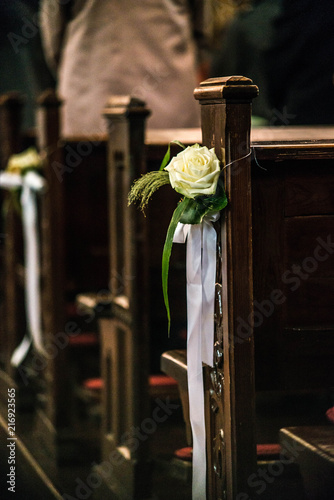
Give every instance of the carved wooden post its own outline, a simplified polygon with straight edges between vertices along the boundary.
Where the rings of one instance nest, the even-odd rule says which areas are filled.
[[[11,365],[10,360],[14,350],[20,344],[25,332],[24,288],[18,282],[18,267],[19,260],[22,255],[22,233],[20,216],[10,203],[5,208],[2,204],[5,200],[9,201],[9,195],[2,190],[0,192],[2,210],[1,217],[5,214],[5,218],[1,221],[2,233],[0,238],[1,256],[1,277],[3,296],[1,320],[1,362],[7,375],[14,377],[15,371]],[[0,97],[0,155],[1,161],[0,166],[1,170],[5,169],[10,156],[20,152],[22,145],[22,133],[21,128],[23,100],[17,92],[11,92]],[[7,400],[7,386],[5,392]]]
[[[56,334],[68,335],[65,313],[65,296],[64,228],[65,220],[63,193],[64,187],[59,172],[64,164],[62,149],[59,143],[59,111],[61,103],[52,89],[42,94],[38,101],[37,128],[37,140],[39,148],[45,158],[44,173],[47,184],[47,191],[43,197],[42,204],[41,236],[42,254],[42,295],[43,317],[44,341],[47,345],[48,359],[41,359],[38,364],[41,368],[45,381],[44,405],[39,413],[41,417],[38,423],[40,438],[44,442],[44,446],[57,458],[57,441],[61,434],[61,430],[69,424],[70,412],[68,375],[65,361],[66,357],[66,349],[54,342]]]
[[[104,382],[103,399],[103,432],[102,459],[112,464],[112,474],[107,481],[109,489],[119,494],[121,498],[145,498],[149,496],[150,484],[150,471],[147,440],[148,436],[142,428],[149,416],[148,373],[149,360],[148,351],[148,284],[147,223],[136,207],[128,207],[127,198],[132,182],[145,171],[144,152],[144,128],[145,120],[149,113],[143,102],[126,96],[112,97],[105,111],[105,115],[108,121],[109,142],[108,147],[110,242],[111,274],[110,281],[112,296],[112,317],[100,319],[102,343],[102,373]]]
[[[218,242],[215,343],[214,350],[215,368],[205,368],[206,411],[208,434],[207,446],[208,452],[208,499],[246,499],[249,488],[247,480],[256,467],[256,451],[254,433],[254,375],[252,317],[252,250],[250,152],[250,133],[251,103],[258,90],[251,80],[243,77],[234,77],[207,79],[195,91],[195,98],[201,102],[203,145],[214,148],[219,158],[226,161],[225,184],[229,204],[222,214],[218,228],[221,238]]]

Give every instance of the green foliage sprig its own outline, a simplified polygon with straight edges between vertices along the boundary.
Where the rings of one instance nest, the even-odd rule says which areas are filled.
[[[164,185],[173,185],[174,189],[184,195],[174,211],[168,228],[162,256],[162,285],[164,301],[167,313],[168,323],[168,335],[170,331],[171,320],[168,294],[168,276],[170,259],[174,235],[179,222],[186,224],[201,224],[205,216],[209,216],[225,208],[228,203],[223,184],[219,162],[213,150],[209,150],[196,144],[187,148],[176,139],[170,143],[158,171],[148,172],[134,182],[128,196],[128,204],[137,203],[143,212],[154,192]],[[171,154],[171,146],[174,142],[184,150],[176,156],[177,161],[182,154],[181,165],[170,167],[174,160],[170,162]],[[170,171],[163,170],[168,166],[167,170],[175,169],[178,177],[181,173],[180,191],[174,186]],[[201,192],[201,185],[205,185],[202,192],[211,194],[197,194],[197,181],[200,181],[199,192]],[[203,177],[200,176],[202,164],[204,169]],[[187,192],[187,184],[189,191],[189,197],[185,196]],[[186,156],[190,151],[190,157]],[[206,168],[212,166],[212,170]],[[209,178],[209,189],[207,186]]]

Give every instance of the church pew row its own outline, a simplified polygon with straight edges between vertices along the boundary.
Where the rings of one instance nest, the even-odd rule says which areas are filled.
[[[266,244],[275,257],[279,244],[285,253],[289,246],[288,234],[277,244],[277,235],[273,234],[285,215],[285,211],[279,209],[279,203],[282,199],[286,200],[286,196],[278,197],[275,204],[273,194],[268,187],[277,186],[276,176],[284,176],[284,192],[289,193],[288,189],[292,183],[298,194],[297,201],[302,205],[308,201],[301,198],[305,183],[313,183],[314,172],[310,178],[309,174],[313,169],[316,173],[319,168],[318,162],[328,172],[325,192],[320,197],[319,203],[324,204],[324,200],[328,200],[328,193],[331,189],[330,161],[332,153],[332,146],[329,138],[331,132],[324,129],[315,137],[310,137],[311,130],[286,130],[289,140],[285,140],[281,130],[265,129],[251,132],[255,158],[252,164],[252,204],[254,255],[252,262],[255,294],[255,310],[262,314],[261,323],[259,313],[256,317],[259,323],[255,328],[256,381],[259,388],[294,389],[308,389],[312,387],[325,387],[331,384],[332,371],[328,370],[325,378],[322,370],[323,362],[328,363],[332,347],[331,343],[330,328],[319,325],[315,330],[315,337],[323,329],[328,347],[324,350],[318,338],[302,336],[302,342],[298,344],[294,355],[290,345],[284,345],[285,338],[280,327],[274,321],[268,326],[272,316],[282,313],[280,301],[284,295],[294,291],[289,289],[280,290],[283,285],[290,285],[292,281],[285,283],[283,274],[287,271],[293,272],[292,266],[285,268],[286,257],[280,254],[281,281],[276,277],[275,286],[267,282],[277,264],[272,257],[266,255],[266,247],[261,245],[261,253],[258,247],[271,228],[271,233]],[[130,368],[124,374],[124,364],[115,362],[115,358],[122,360],[126,356],[126,364],[137,356],[139,352],[132,348],[139,337],[142,341],[147,333],[145,329],[141,335],[134,336],[136,329],[128,328],[131,318],[122,316],[122,301],[118,298],[113,308],[113,318],[108,317],[101,320],[102,354],[102,364],[106,390],[103,395],[103,411],[104,426],[103,451],[108,457],[117,447],[117,442],[125,428],[131,428],[131,423],[143,421],[145,413],[140,413],[147,403],[147,377],[145,376],[140,384],[135,374],[139,372],[141,377],[147,366],[142,357],[139,366],[130,363]],[[123,221],[129,219],[136,222],[137,229],[143,224],[137,212],[131,212],[126,206],[126,196],[131,180],[140,174],[140,168],[156,168],[164,154],[169,139],[182,139],[182,132],[147,133],[145,150],[146,158],[146,167],[141,167],[143,150],[138,149],[138,114],[145,114],[145,110],[134,106],[135,102],[128,101],[129,111],[123,102],[119,106],[115,100],[106,113],[112,121],[110,139],[111,145],[109,151],[109,168],[118,172],[119,178],[109,187],[118,186],[117,196],[110,196],[111,212],[115,214],[117,210],[121,210]],[[110,254],[113,260],[117,254],[125,259],[128,248],[136,248],[135,255],[144,255],[147,259],[150,292],[148,296],[155,301],[157,300],[157,289],[160,289],[160,259],[165,232],[175,200],[169,198],[170,194],[159,193],[153,201],[146,220],[149,240],[141,238],[132,245],[121,243],[121,251],[114,247],[121,239],[122,231],[110,242],[112,250]],[[212,491],[218,491],[229,487],[226,483],[226,479],[230,473],[230,489],[236,483],[247,479],[238,477],[233,479],[237,469],[232,466],[224,473],[218,474],[212,470],[222,471],[223,457],[219,451],[223,448],[217,447],[211,450],[211,478],[209,482]],[[235,345],[243,345],[249,331],[249,316],[251,312],[247,315],[240,315],[235,318]],[[111,276],[113,280],[121,278],[110,290],[116,290],[116,296],[123,296],[125,262],[121,260],[121,264],[111,264]],[[176,254],[176,269],[180,271],[176,276],[176,286],[180,286],[180,280],[184,279],[184,250],[175,245],[173,250]],[[159,310],[154,306],[155,312],[160,311],[153,333],[158,332],[159,338],[164,330],[164,310],[161,302]],[[145,462],[150,454],[142,449],[140,460],[136,460],[137,467],[142,471],[141,480],[145,477],[144,471],[149,475],[149,470],[145,469]],[[245,440],[238,435],[238,442],[243,451],[238,457],[248,462],[251,455],[246,453]],[[140,294],[146,285],[147,275],[143,274],[143,260],[136,264],[141,266],[140,273]],[[278,212],[275,225],[263,220],[269,210]],[[239,145],[234,153],[238,158],[245,153],[245,140],[239,139]],[[199,141],[199,131],[192,131],[185,142],[190,144]],[[311,169],[304,180],[304,163],[297,160],[312,160]],[[184,310],[172,305],[172,310],[181,315],[174,318],[176,322],[184,320]],[[130,458],[126,474],[123,469],[119,480],[124,483],[124,478],[133,471]],[[252,399],[238,397],[237,403],[242,407],[248,403],[255,404]],[[247,432],[248,453],[250,453],[250,441],[252,434],[250,419],[248,423]],[[123,174],[125,170],[137,162],[137,170],[132,170],[130,178]],[[136,246],[154,242],[154,252],[147,246],[145,252]],[[309,361],[315,360],[311,370],[305,372],[305,357]],[[310,358],[309,342],[317,347]],[[145,314],[145,308],[138,308],[142,315],[139,324],[143,327],[142,319]],[[222,423],[215,421],[215,431],[219,433]],[[124,405],[124,400],[130,400],[134,403],[127,409]],[[272,363],[272,353],[283,352]],[[289,179],[293,171],[295,176],[297,169],[299,183],[295,182],[293,176]],[[300,249],[302,262],[306,258],[305,249]],[[136,485],[135,478],[132,483],[126,481],[130,489]],[[132,291],[132,300],[137,300],[138,294]],[[135,380],[137,384],[126,383],[124,379]],[[224,123],[224,119],[216,118],[215,123]],[[147,339],[146,337],[144,352],[147,357]],[[210,373],[208,383],[210,390],[212,377]],[[118,208],[113,205],[117,198],[119,204]],[[131,118],[131,106],[136,108]],[[167,205],[170,209],[169,215],[164,209]],[[241,349],[243,359],[249,359]],[[126,392],[136,392],[136,398]],[[316,269],[312,278],[318,279]],[[113,395],[113,403],[110,399],[111,387]],[[213,438],[209,438],[209,446],[212,446]],[[234,275],[233,282],[235,287],[237,277]],[[274,180],[269,178],[269,174],[274,174]],[[130,125],[125,119],[125,114],[130,121]],[[301,146],[301,141],[305,142],[308,137],[307,143]],[[239,409],[239,418],[244,411]],[[305,356],[298,359],[300,352]],[[136,229],[135,234],[143,235]],[[228,110],[233,115],[233,107]],[[124,202],[119,202],[122,194]],[[140,143],[144,142],[142,133]],[[294,375],[289,377],[290,369]],[[311,307],[307,312],[312,315]],[[175,302],[179,305],[180,297]],[[117,309],[121,317],[117,317]],[[133,325],[138,323],[132,319]],[[267,206],[266,211],[261,206]],[[115,385],[120,388],[115,391]],[[253,460],[255,455],[253,445]],[[288,274],[289,279],[294,275]],[[120,121],[118,125],[116,115]],[[135,162],[128,160],[135,158]],[[125,276],[132,276],[131,272]],[[264,377],[264,370],[268,370]],[[142,465],[143,469],[140,469],[140,461]],[[269,264],[264,263],[269,259]],[[332,210],[328,207],[324,210]],[[244,283],[244,275],[241,282]],[[312,318],[308,320],[312,324]],[[263,291],[264,286],[268,287]]]
[[[251,132],[256,159],[252,164],[253,238],[254,295],[256,299],[259,325],[255,327],[256,380],[260,388],[305,388],[332,385],[333,371],[330,366],[324,378],[323,361],[328,363],[333,347],[331,341],[331,328],[333,324],[330,308],[325,300],[323,307],[325,321],[323,325],[316,314],[316,308],[303,305],[303,325],[298,324],[299,317],[290,315],[300,310],[300,299],[292,293],[301,289],[303,301],[308,296],[305,292],[306,281],[310,278],[316,282],[317,287],[325,282],[323,272],[327,276],[326,285],[331,287],[331,268],[321,269],[322,263],[330,265],[331,248],[326,229],[333,211],[330,203],[332,199],[332,168],[330,164],[332,157],[331,131],[323,129],[316,135],[314,131],[297,129],[286,130],[288,141],[282,130],[265,129]],[[316,260],[309,243],[310,251],[305,253],[305,248],[301,245],[296,249],[295,243],[306,234],[306,230],[297,224],[312,224],[312,218],[318,232],[314,238],[310,232],[309,242],[318,238],[327,245],[328,258],[318,262],[319,266],[311,272],[316,264],[306,259],[310,257]],[[154,135],[147,134],[146,154],[152,156],[152,167],[160,161],[165,151],[168,137],[182,139],[179,133],[172,136],[168,133],[162,139],[154,139]],[[153,292],[154,300],[160,287],[159,269],[161,252],[160,248],[153,258],[156,276]],[[240,318],[244,321],[238,321],[236,326],[242,325],[238,331],[237,342],[242,341],[248,332],[248,316]],[[291,299],[292,305],[276,303],[283,298],[271,292],[280,289],[283,295]],[[151,209],[147,217],[152,219],[159,209],[160,198]],[[198,131],[193,131],[188,143],[198,142]],[[177,266],[184,273],[182,249]],[[73,283],[66,287],[71,296],[76,290]],[[64,178],[73,179],[72,171],[64,171]],[[306,270],[291,268],[297,261]],[[156,237],[157,224],[153,222],[152,237]],[[317,195],[311,196],[314,184],[318,187]],[[163,239],[165,230],[158,227],[161,235],[156,240]],[[161,306],[159,320],[162,325],[164,312]],[[281,202],[288,200],[289,207],[282,209]],[[323,258],[327,252],[325,246],[319,254]],[[81,281],[78,289],[85,288],[87,284]],[[291,322],[282,328],[282,320]],[[300,253],[291,255],[292,247]],[[75,141],[69,145],[76,151]],[[299,273],[308,274],[308,278],[303,278]],[[62,324],[58,327],[64,329],[66,318]],[[165,217],[165,225],[169,219],[168,213]],[[272,255],[278,255],[277,264]],[[181,272],[175,282],[179,283]],[[285,334],[289,328],[292,335]],[[305,370],[311,363],[312,369]],[[57,160],[62,166],[64,160]],[[323,219],[318,226],[319,217]],[[324,296],[319,292],[318,298]],[[276,230],[279,226],[279,237]],[[170,209],[174,204],[170,201]],[[173,306],[174,312],[179,310]],[[279,221],[272,224],[271,220]],[[298,288],[292,290],[293,285]]]
[[[152,455],[148,438],[139,439],[133,430],[140,429],[148,421],[152,421],[152,404],[156,406],[153,411],[170,411],[164,402],[175,397],[175,380],[149,376],[159,370],[159,356],[168,345],[167,324],[162,294],[157,292],[161,287],[161,258],[164,239],[171,215],[177,202],[177,195],[171,190],[162,189],[148,208],[146,218],[135,206],[128,207],[127,198],[132,182],[145,172],[158,168],[167,149],[169,140],[178,138],[186,143],[199,135],[199,130],[189,132],[176,130],[145,139],[145,120],[149,112],[142,102],[129,96],[115,97],[110,98],[104,111],[108,126],[108,166],[110,257],[110,277],[111,305],[110,312],[104,316],[100,314],[101,364],[103,382],[100,386],[102,394],[102,463],[121,464],[113,468],[113,474],[103,480],[107,495],[119,494],[121,498],[146,498],[151,494],[152,480]],[[174,255],[171,263],[170,280],[177,288],[171,300],[175,313],[171,335],[174,345],[184,345],[185,319],[185,279],[184,248],[180,248]],[[96,471],[103,472],[103,467],[98,466]],[[169,413],[162,418],[168,418]]]
[[[106,142],[104,137],[66,138],[60,137],[61,103],[54,92],[50,91],[43,94],[39,100],[37,110],[36,144],[44,159],[44,174],[48,188],[41,201],[41,276],[43,331],[47,354],[46,358],[33,354],[31,362],[38,382],[35,430],[40,450],[36,453],[46,455],[45,468],[54,475],[58,463],[75,455],[77,451],[73,443],[82,432],[81,426],[77,427],[77,390],[84,378],[99,375],[99,341],[94,318],[81,316],[75,306],[75,294],[82,289],[106,289],[105,270],[108,265],[108,236],[106,220],[103,216],[96,219],[90,208],[95,206],[103,213],[107,195],[105,174]],[[92,438],[87,434],[87,443]]]
[[[33,145],[37,146],[44,159],[44,174],[48,183],[48,191],[38,199],[41,247],[40,251],[43,336],[47,354],[46,358],[32,349],[19,367],[15,369],[11,363],[12,353],[21,341],[27,330],[24,303],[25,269],[21,218],[7,201],[2,212],[5,235],[1,263],[3,275],[1,305],[2,310],[1,333],[1,395],[7,401],[7,388],[16,387],[18,410],[35,410],[37,415],[36,427],[41,438],[41,448],[46,447],[47,457],[52,456],[55,463],[60,456],[57,444],[63,432],[69,433],[73,422],[73,401],[76,385],[86,376],[95,376],[99,374],[99,354],[98,337],[93,317],[82,317],[75,308],[74,299],[77,292],[83,289],[98,290],[107,288],[108,248],[108,235],[106,217],[92,220],[91,206],[95,206],[102,214],[106,205],[106,137],[74,138],[62,139],[59,135],[59,114],[60,102],[52,91],[42,95],[38,107],[38,124],[35,134],[26,135],[21,129],[20,112],[23,106],[21,97],[12,93],[2,97],[0,105],[1,131],[1,165],[4,170],[9,157]],[[1,190],[2,198],[11,201],[10,195]],[[92,372],[85,365],[93,367]],[[77,368],[69,371],[70,366]]]
[[[287,391],[326,388],[332,387],[334,374],[331,360],[333,349],[333,311],[331,307],[331,296],[325,292],[332,289],[331,235],[333,178],[333,128],[311,129],[305,128],[266,129],[252,130],[253,161],[251,167],[253,238],[252,248],[253,254],[254,309],[234,317],[234,332],[231,338],[225,338],[225,347],[216,346],[218,361],[222,354],[235,372],[229,375],[236,385],[253,373],[243,366],[251,360],[238,345],[248,344],[253,322],[255,329],[255,378],[258,389]],[[254,463],[255,447],[250,440],[254,433],[244,407],[252,408],[254,401],[246,391],[231,402],[227,396],[224,401],[226,406],[222,412],[222,397],[215,397],[215,379],[224,379],[227,368],[216,367],[207,374],[207,407],[210,426],[208,445],[210,465],[209,493],[212,497],[225,491],[228,498],[250,488],[247,474],[238,475],[237,471],[246,470],[242,465],[235,467],[226,461],[226,457],[236,454],[247,463]],[[230,121],[221,114],[224,105],[209,116],[216,138],[224,137],[228,145],[233,133],[228,127],[237,122],[240,131],[240,116],[233,117],[233,105],[238,103],[235,92],[228,109],[231,114]],[[235,287],[236,301],[240,301],[240,289],[245,289],[245,277],[234,270],[233,277],[221,281]],[[183,362],[180,376],[180,358],[178,353],[176,362],[165,370],[185,386],[185,370]],[[241,211],[238,216],[227,212],[226,218],[234,217],[236,221],[235,242],[243,221],[245,229],[250,227]],[[243,157],[247,152],[247,134],[235,147],[234,156]],[[226,407],[231,411],[239,411],[239,416],[231,418],[230,423],[238,428],[225,430],[226,419]],[[239,166],[233,170],[229,180],[231,190],[238,189]],[[235,370],[235,361],[225,357],[230,355],[242,360],[239,370]],[[228,318],[232,308],[231,301],[225,301]],[[219,442],[221,428],[229,441]],[[239,432],[242,427],[247,436],[230,435]],[[238,251],[230,241],[229,251]],[[317,290],[316,298],[311,290],[315,283]],[[219,89],[212,90],[215,102]],[[231,273],[231,266],[226,265],[226,274]],[[209,100],[206,92],[204,110]],[[223,231],[224,237],[232,238],[230,234]],[[240,262],[235,255],[231,262]],[[223,454],[228,444],[232,448]],[[167,357],[162,356],[163,368]],[[307,287],[309,277],[313,286]],[[320,263],[328,260],[322,269]],[[218,434],[212,438],[212,429]],[[226,119],[228,126],[222,131]],[[301,287],[300,294],[293,294]],[[318,307],[311,307],[314,300]],[[209,411],[214,408],[214,417]],[[312,241],[315,245],[312,253]],[[239,445],[242,451],[237,453]]]
[[[157,295],[160,284],[149,271],[152,253],[157,259],[156,265],[160,276],[162,248],[167,227],[178,198],[171,189],[161,190],[149,208],[146,220],[134,207],[127,208],[127,194],[134,179],[146,171],[142,153],[144,143],[143,124],[147,111],[143,104],[134,99],[120,100],[111,100],[105,113],[109,121],[109,143],[108,158],[110,186],[110,214],[112,297],[112,315],[101,319],[103,391],[103,433],[102,458],[105,462],[111,457],[119,458],[123,466],[114,468],[112,477],[105,481],[111,492],[121,491],[126,497],[140,491],[138,498],[143,498],[150,484],[149,455],[146,441],[140,442],[135,450],[131,449],[132,439],[124,439],[130,429],[138,429],[149,417],[147,378],[148,314],[148,299]],[[230,285],[229,302],[224,301],[224,336],[228,339],[237,319],[226,313],[232,302],[235,313],[243,316],[251,314],[252,280],[251,243],[250,166],[249,145],[251,100],[258,90],[249,79],[237,77],[205,82],[196,95],[202,103],[202,142],[210,147],[214,147],[218,156],[222,159],[222,147],[226,147],[226,162],[237,161],[244,175],[237,176],[239,182],[234,184],[230,170],[225,171],[233,193],[241,202],[230,209],[237,220],[243,220],[243,231],[230,225],[228,239],[223,248],[220,240],[220,222],[217,226],[218,246],[227,256],[222,265],[218,261],[217,282],[222,283],[222,267]],[[210,483],[211,493],[221,491],[227,480],[230,488],[245,488],[248,475],[254,470],[256,461],[254,434],[254,380],[252,335],[233,350],[222,351],[222,311],[217,311],[216,324],[220,327],[215,346],[217,363],[213,371],[217,377],[221,376],[217,371],[222,369],[220,353],[225,352],[224,375],[230,381],[225,387],[223,399],[219,379],[211,394],[216,394],[219,407],[224,406],[224,413],[220,411],[218,417],[228,423],[229,428],[224,428],[226,443],[217,442],[223,423],[216,421],[208,433],[208,449],[209,465],[219,471],[219,484]],[[173,317],[172,325],[177,322],[180,309],[181,283],[185,281],[184,250],[182,246],[175,245],[174,254],[183,253],[182,273],[175,284],[170,280],[171,298],[178,298],[171,306]],[[229,470],[225,470],[215,460],[224,454],[222,446],[232,460],[224,462]],[[154,335],[166,335],[166,330],[154,329]],[[231,269],[234,281],[243,284],[232,289]],[[164,196],[174,198],[174,204],[166,202]],[[156,231],[150,234],[150,223]],[[208,407],[213,405],[212,401],[206,400]],[[150,281],[154,294],[149,293]],[[146,153],[151,148],[146,141]],[[129,401],[128,409],[123,401]],[[242,469],[243,475],[236,473]]]
[[[16,336],[8,336],[12,343],[5,348],[2,341],[2,347],[7,357],[7,364],[2,371],[4,378],[4,394],[7,395],[7,387],[15,385],[6,378],[10,371],[23,386],[23,396],[33,386],[37,399],[36,412],[36,447],[39,442],[41,450],[47,450],[43,465],[49,473],[55,475],[55,464],[68,456],[68,442],[74,441],[73,427],[74,385],[88,377],[99,376],[99,334],[96,322],[96,312],[87,314],[85,310],[79,312],[73,302],[77,293],[84,290],[94,291],[104,303],[110,290],[108,217],[106,168],[107,158],[107,141],[105,136],[70,138],[59,137],[59,124],[61,103],[53,92],[46,92],[38,103],[36,136],[30,141],[37,146],[44,158],[44,173],[49,188],[41,200],[41,287],[42,291],[44,339],[48,354],[47,359],[32,351],[16,372],[10,365],[10,357],[25,333],[25,323],[12,329]],[[175,394],[176,382],[165,377],[150,377],[150,392],[155,397],[166,392]],[[23,280],[16,286],[23,298],[19,309],[17,299],[7,301],[13,308],[13,321],[24,317],[24,297]],[[7,251],[7,255],[17,258],[24,275],[24,266],[21,240],[15,243],[15,252]],[[15,274],[18,262],[16,260],[11,268],[6,267],[6,274],[9,284],[16,283]],[[151,365],[146,368],[148,373],[159,370],[159,353],[154,362],[146,361]],[[4,163],[4,168],[9,156],[24,149],[23,143],[11,148]],[[166,321],[160,304],[160,314],[155,314],[156,322]],[[95,372],[91,373],[84,367],[93,364]],[[155,345],[159,352],[163,350],[157,338]],[[17,115],[10,117],[14,123],[19,124]],[[6,305],[4,315],[8,321],[9,313]],[[3,130],[9,131],[9,125],[5,122]],[[153,154],[152,161],[156,164],[158,157]],[[17,226],[21,231],[21,222],[18,217]],[[184,315],[180,314],[181,321],[184,328]],[[18,132],[12,135],[16,141],[19,136]],[[73,372],[77,374],[77,380],[73,380]],[[10,223],[9,228],[10,236],[13,227]],[[152,262],[157,263],[157,254]],[[76,373],[72,366],[78,366]]]
[[[247,482],[256,459],[253,424],[254,398],[252,394],[252,346],[249,342],[252,326],[250,302],[252,295],[251,281],[253,277],[255,344],[255,378],[258,389],[307,390],[311,388],[329,387],[334,383],[331,356],[333,351],[332,330],[333,320],[329,294],[323,292],[332,288],[330,223],[333,212],[332,202],[333,176],[331,161],[333,156],[332,129],[275,129],[252,130],[253,161],[251,167],[251,194],[246,180],[240,181],[239,172],[247,171],[249,158],[237,163],[237,168],[226,174],[226,184],[232,199],[252,200],[251,214],[253,223],[251,246],[247,210],[229,207],[222,231],[226,254],[223,283],[233,288],[222,292],[234,299],[222,303],[226,308],[224,321],[232,321],[233,326],[224,324],[223,347],[216,345],[217,362],[214,371],[206,369],[206,392],[209,427],[208,440],[209,472],[208,488],[211,498],[225,490],[228,498],[251,487]],[[147,394],[148,340],[145,323],[149,315],[150,329],[161,338],[165,323],[162,301],[157,305],[157,291],[160,287],[160,261],[165,232],[175,201],[173,194],[161,192],[154,198],[144,222],[139,213],[126,207],[126,196],[132,180],[148,169],[157,168],[169,141],[176,138],[188,144],[200,141],[198,130],[191,131],[183,140],[182,131],[147,133],[145,150],[143,150],[143,121],[147,112],[134,100],[121,103],[111,100],[106,114],[110,122],[108,156],[111,195],[109,199],[110,233],[117,227],[119,231],[110,241],[110,273],[113,298],[112,316],[101,319],[102,367],[104,380],[103,451],[107,456],[117,450],[122,432],[144,419],[148,406]],[[220,137],[232,161],[247,155],[251,83],[246,80],[239,86],[221,80],[202,87],[204,120],[203,141],[214,147]],[[144,445],[136,454],[129,454],[130,459],[120,474],[120,483],[130,476],[129,488],[136,488],[138,475],[131,476],[134,470],[141,471],[139,484],[149,486],[148,451]],[[175,286],[171,280],[170,288],[179,291],[184,274],[184,250],[177,245],[173,249],[175,261]],[[173,323],[184,329],[184,299],[175,294]],[[231,386],[224,399],[217,397],[217,385],[212,381],[229,378]],[[138,301],[147,285],[152,306],[138,307]],[[248,262],[249,279],[234,266],[243,259]],[[124,297],[137,306],[124,313]],[[136,269],[137,283],[127,283],[132,269]],[[241,227],[245,228],[246,244],[240,244]],[[317,290],[316,297],[307,285],[309,278]],[[217,102],[217,92],[226,92],[222,102]],[[217,443],[222,428],[227,440]],[[123,216],[111,221],[118,210]],[[128,409],[123,402],[128,400],[133,402]],[[218,401],[218,409],[213,416],[209,408],[217,408]],[[223,351],[223,367],[219,360]],[[236,221],[232,230],[230,219]],[[317,307],[310,307],[314,299]],[[235,316],[230,318],[232,308]]]

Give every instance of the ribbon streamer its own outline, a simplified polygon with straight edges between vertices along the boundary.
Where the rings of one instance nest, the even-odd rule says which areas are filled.
[[[216,232],[211,222],[218,220],[219,212],[211,217],[205,217],[201,224],[193,225],[179,223],[174,235],[173,242],[178,243],[183,243],[187,240],[187,357],[188,386],[190,422],[192,428],[193,450],[193,472],[192,495],[193,500],[206,500],[206,440],[204,402],[203,363],[213,367],[214,323],[214,312],[216,269]]]
[[[37,206],[36,193],[45,190],[45,180],[35,172],[31,171],[23,176],[16,174],[5,172],[0,172],[0,187],[8,189],[18,188],[22,188],[21,199],[24,246],[25,270],[25,302],[28,330],[20,344],[13,352],[11,360],[11,364],[15,367],[19,366],[25,358],[32,344],[38,353],[45,355],[45,351],[43,346],[41,320],[41,305],[39,279],[40,274],[39,257],[39,247]]]

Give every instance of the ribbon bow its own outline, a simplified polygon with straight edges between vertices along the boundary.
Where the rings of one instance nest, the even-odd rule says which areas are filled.
[[[42,338],[41,315],[41,306],[39,280],[40,273],[39,256],[39,242],[37,222],[37,212],[36,193],[44,190],[46,185],[44,179],[34,171],[30,171],[23,175],[5,172],[0,172],[0,187],[8,189],[18,188],[22,188],[20,200],[22,208],[22,215],[24,246],[25,269],[25,302],[28,330],[20,344],[13,352],[11,360],[11,364],[15,367],[19,366],[26,356],[32,343],[39,354],[45,355]]]
[[[211,222],[218,220],[219,212],[210,217],[205,217],[201,224],[194,225],[178,223],[173,239],[173,243],[184,243],[187,239],[187,258],[186,262],[187,276],[187,360],[189,407],[190,420],[192,429],[193,447],[193,500],[204,500],[206,496],[206,448],[203,375],[202,362],[213,367],[214,321],[215,287],[216,275],[216,232]]]

